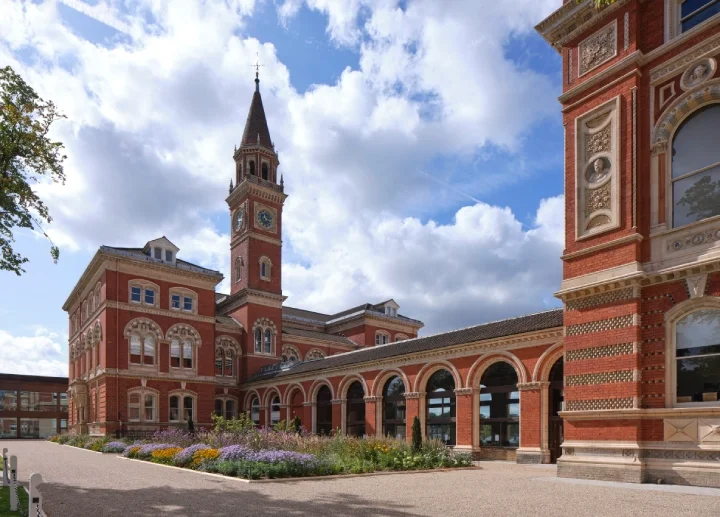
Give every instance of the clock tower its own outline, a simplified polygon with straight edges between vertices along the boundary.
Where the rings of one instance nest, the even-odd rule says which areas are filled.
[[[270,136],[259,87],[260,80],[256,72],[255,87],[240,145],[234,152],[235,178],[230,184],[230,193],[226,200],[229,206],[231,222],[231,295],[218,306],[219,313],[230,315],[243,324],[248,337],[244,353],[262,358],[261,365],[280,356],[280,335],[282,315],[281,260],[282,254],[281,230],[283,204],[286,197],[281,176],[278,172],[279,160]],[[262,334],[259,344],[255,333],[259,329]],[[247,365],[250,370],[255,369],[251,360]],[[269,328],[273,337],[265,336]]]

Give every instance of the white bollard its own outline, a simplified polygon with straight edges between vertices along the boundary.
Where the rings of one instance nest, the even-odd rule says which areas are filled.
[[[13,455],[14,456],[10,456],[10,474],[11,478],[10,495],[10,508],[13,512],[17,511],[18,507],[17,482],[17,457]]]
[[[9,486],[8,462],[8,449],[4,447],[2,451],[3,461],[3,473],[2,486],[5,487]]]
[[[37,486],[43,483],[41,475],[37,473],[33,473],[30,477],[29,486],[28,511],[28,517],[41,517],[42,513],[42,497]]]

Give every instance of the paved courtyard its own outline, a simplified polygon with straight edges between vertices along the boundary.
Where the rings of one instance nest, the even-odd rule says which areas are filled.
[[[44,506],[49,517],[146,516],[330,516],[393,517],[416,516],[520,516],[543,515],[601,516],[718,516],[720,512],[720,490],[684,487],[660,486],[558,480],[551,466],[526,466],[497,462],[482,463],[482,470],[423,474],[405,474],[342,479],[251,484],[157,466],[38,441],[0,441],[0,447],[7,447],[19,457],[20,480],[26,481],[31,472],[41,472],[46,483],[41,487],[45,500]]]

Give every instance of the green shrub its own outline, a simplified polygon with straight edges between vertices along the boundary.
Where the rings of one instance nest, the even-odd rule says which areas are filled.
[[[422,445],[422,434],[419,417],[415,416],[413,420],[412,429],[412,450],[416,453],[421,451]]]
[[[217,433],[245,434],[255,429],[255,423],[244,413],[240,413],[236,418],[230,419],[225,419],[224,416],[212,414],[213,423],[213,430]]]
[[[57,437],[57,443],[62,444],[64,444],[63,445],[68,443],[72,436],[68,434],[63,434],[58,436]]]
[[[69,440],[67,441],[67,445],[73,446],[75,447],[84,448],[87,442],[89,442],[90,438],[88,435],[71,435]]]

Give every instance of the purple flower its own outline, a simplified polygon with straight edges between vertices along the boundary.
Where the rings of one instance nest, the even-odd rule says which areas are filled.
[[[192,460],[194,454],[196,451],[212,448],[205,444],[196,444],[185,448],[181,451],[174,457],[174,461],[176,465],[184,465],[188,463]]]
[[[241,445],[229,445],[231,446],[224,447],[220,449],[220,454],[219,459],[223,461],[240,460],[246,459],[248,455],[252,452],[248,447]]]
[[[104,453],[119,453],[124,452],[127,447],[125,443],[117,441],[113,441],[106,444],[102,447],[101,451]]]
[[[314,463],[317,461],[316,457],[311,454],[300,453],[292,451],[274,450],[267,450],[250,453],[246,458],[247,460],[265,463],[279,463],[283,462],[288,463],[294,463],[306,465]]]

